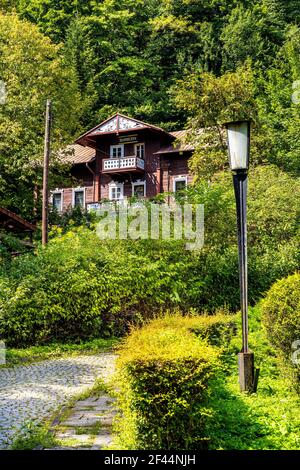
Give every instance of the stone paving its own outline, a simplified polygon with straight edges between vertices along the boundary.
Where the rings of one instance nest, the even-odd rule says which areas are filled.
[[[12,442],[15,434],[23,428],[24,424],[28,421],[38,423],[51,416],[61,405],[65,404],[73,397],[92,387],[97,377],[107,382],[114,371],[115,355],[111,353],[99,353],[101,354],[70,357],[44,361],[24,366],[0,369],[0,449],[7,449]]]
[[[78,401],[69,412],[67,417],[57,420],[56,425],[51,429],[60,445],[50,449],[45,450],[99,450],[108,447],[112,442],[112,433],[111,429],[113,419],[117,412],[114,405],[115,400],[104,392],[99,396],[92,396],[86,399]]]

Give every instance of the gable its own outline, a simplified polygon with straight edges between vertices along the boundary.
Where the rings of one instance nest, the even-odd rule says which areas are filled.
[[[175,140],[174,136],[170,133],[166,131],[161,128],[144,122],[121,114],[117,113],[105,121],[99,124],[82,135],[74,142],[84,146],[97,147],[97,141],[99,137],[104,136],[104,137],[108,134],[119,134],[119,132],[123,132],[123,133],[135,131],[142,131],[147,129],[154,132],[162,134],[167,137],[172,141]]]
[[[108,120],[108,121],[102,124],[91,133],[92,135],[110,132],[116,132],[126,130],[132,130],[145,127],[143,124],[133,119],[118,115]]]

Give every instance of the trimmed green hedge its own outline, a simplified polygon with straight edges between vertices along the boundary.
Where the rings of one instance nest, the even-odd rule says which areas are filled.
[[[206,424],[211,414],[207,404],[210,380],[215,376],[220,366],[221,347],[215,347],[209,343],[220,344],[222,336],[229,336],[235,327],[234,318],[220,314],[213,316],[190,316],[186,317],[176,314],[153,320],[143,328],[134,330],[121,346],[117,367],[117,381],[120,387],[119,404],[122,414],[117,425],[121,448],[132,449],[203,449],[207,447]]]
[[[283,355],[286,361],[295,367],[300,378],[300,365],[292,361],[292,353],[294,352],[295,359],[300,360],[300,354],[295,351],[300,349],[300,344],[295,342],[300,342],[300,273],[296,273],[276,282],[271,288],[262,302],[262,308],[263,320],[267,330],[270,339],[272,343]]]

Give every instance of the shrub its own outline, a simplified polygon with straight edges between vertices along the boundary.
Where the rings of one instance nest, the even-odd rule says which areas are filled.
[[[90,228],[95,218],[93,212],[88,212],[87,210],[83,210],[79,205],[74,207],[70,207],[64,212],[62,214],[57,211],[56,208],[52,208],[49,214],[49,222],[52,227],[52,231],[50,233],[50,237],[54,236],[58,229],[63,233],[67,232],[70,228],[74,227],[78,227],[84,225]]]
[[[28,250],[26,250],[26,245],[19,239],[15,236],[11,234],[7,233],[2,230],[0,230],[0,263],[4,263],[4,262],[9,260],[10,259],[13,252],[24,253]]]
[[[117,367],[117,378],[120,388],[120,407],[122,415],[117,426],[119,431],[121,447],[132,449],[202,449],[207,447],[207,437],[205,431],[206,423],[211,413],[207,405],[210,379],[219,371],[219,360],[221,349],[213,347],[210,342],[219,344],[222,332],[231,331],[234,324],[233,318],[221,314],[214,316],[183,316],[176,314],[153,320],[141,329],[135,329],[121,347]]]
[[[289,275],[298,269],[300,261],[299,234],[300,180],[292,177],[271,165],[260,166],[249,170],[248,219],[248,251],[249,273],[249,301],[254,305],[276,280]],[[220,172],[214,176],[212,185],[203,180],[188,189],[186,197],[189,202],[204,204],[205,212],[205,242],[204,247],[198,256],[198,262],[194,264],[194,270],[191,277],[191,284],[196,278],[200,284],[192,303],[213,311],[226,303],[232,311],[239,308],[238,261],[236,233],[236,218],[234,193],[230,172]]]
[[[283,355],[288,362],[292,364],[291,357],[293,347],[293,343],[300,340],[300,272],[276,282],[270,289],[262,303],[262,308],[263,320],[267,330],[270,339],[272,343]],[[300,377],[300,368],[298,364],[298,374]],[[299,350],[299,342],[298,347]]]
[[[0,315],[0,333],[10,346],[23,346],[35,344],[44,344],[55,341],[77,341],[90,338],[125,334],[131,322],[138,322],[163,308],[173,307],[186,299],[189,265],[188,260],[189,254],[185,253],[186,264],[182,259],[183,248],[177,243],[138,244],[128,242],[100,241],[93,232],[83,228],[78,228],[52,240],[46,248],[39,247],[36,255],[26,255],[14,260],[0,277],[5,288],[1,294]]]
[[[53,238],[46,248],[38,247],[36,255],[24,255],[12,261],[10,266],[0,267],[0,283],[6,286],[1,296],[0,311],[0,332],[11,346],[18,346],[48,343],[54,341],[70,341],[125,334],[131,323],[139,323],[164,309],[180,308],[186,312],[192,309],[203,309],[212,312],[226,304],[232,311],[240,308],[235,206],[231,177],[225,172],[215,176],[213,184],[202,183],[188,190],[188,201],[205,204],[205,245],[200,251],[189,252],[185,248],[185,242],[178,240],[100,240],[91,229],[74,226],[83,220],[80,214],[73,214],[67,225],[53,228]],[[249,179],[249,302],[254,305],[275,280],[292,274],[299,266],[299,181],[272,167],[262,166],[252,170]],[[84,221],[92,229],[96,223],[90,217]]]

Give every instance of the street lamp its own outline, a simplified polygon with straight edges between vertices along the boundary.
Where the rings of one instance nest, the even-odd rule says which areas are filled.
[[[248,282],[247,259],[247,176],[249,164],[250,146],[250,121],[238,121],[225,124],[227,130],[229,159],[230,167],[233,173],[233,180],[236,202],[238,243],[239,253],[239,274],[240,296],[242,319],[242,350],[238,355],[240,391],[253,391],[255,387],[254,368],[254,354],[249,350],[248,339]]]

